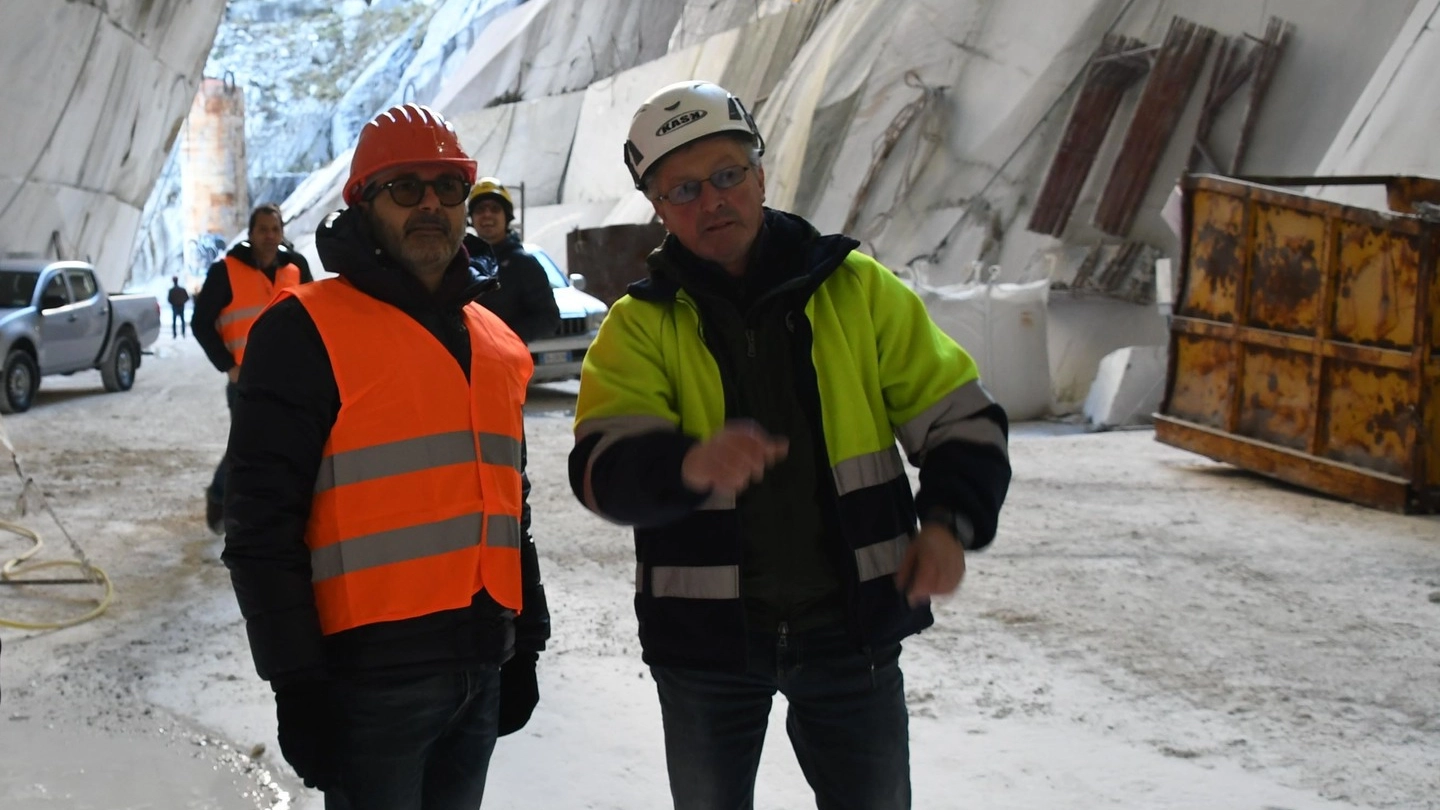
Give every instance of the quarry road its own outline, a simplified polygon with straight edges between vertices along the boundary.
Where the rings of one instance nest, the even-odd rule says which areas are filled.
[[[937,626],[906,643],[903,662],[910,705],[915,808],[1323,809],[1440,807],[1440,519],[1381,513],[1292,489],[1157,443],[1148,430],[1082,435],[1042,424],[1017,426],[1011,439],[1015,478],[996,544],[971,558],[962,591],[937,606]],[[271,691],[256,676],[217,540],[204,529],[202,492],[227,437],[222,380],[193,343],[162,337],[128,394],[104,394],[96,372],[46,379],[30,412],[4,418],[4,427],[71,535],[115,583],[115,600],[100,618],[67,629],[39,632],[0,627],[0,808],[161,808],[321,808],[320,795],[301,788],[277,752]],[[528,433],[535,531],[555,633],[540,662],[541,703],[528,727],[498,744],[490,773],[486,807],[652,809],[668,805],[658,707],[634,634],[632,550],[628,531],[590,516],[571,496],[565,478],[575,386],[532,387]],[[757,786],[757,808],[814,807],[783,732],[783,700],[777,700]],[[0,619],[40,622],[85,612],[88,592],[0,587]],[[68,545],[47,517],[14,509],[21,485],[6,460],[0,473],[0,519],[24,522],[45,536],[43,559],[69,559]],[[4,534],[0,561],[24,552],[27,542]]]

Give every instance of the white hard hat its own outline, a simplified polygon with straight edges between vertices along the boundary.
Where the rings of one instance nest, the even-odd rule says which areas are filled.
[[[637,189],[644,190],[642,181],[648,171],[662,158],[679,147],[716,133],[737,132],[753,138],[759,154],[764,154],[764,142],[751,116],[739,99],[717,84],[703,81],[686,81],[664,87],[648,98],[634,114],[624,149],[624,157]]]

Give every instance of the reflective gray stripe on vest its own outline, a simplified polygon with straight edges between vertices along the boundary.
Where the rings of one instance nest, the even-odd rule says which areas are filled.
[[[716,600],[725,599],[738,599],[740,595],[740,573],[738,565],[722,566],[656,566],[651,569],[651,595],[658,598],[663,597]],[[637,566],[637,591],[643,583],[643,569]]]
[[[217,329],[231,324],[244,319],[253,318],[257,317],[265,308],[263,305],[256,307],[249,307],[230,311],[222,315],[216,320],[215,325]]]
[[[232,352],[237,349],[244,348],[248,342],[246,337],[243,337],[225,341],[224,346]]]
[[[521,466],[521,443],[519,439],[502,434],[478,433],[482,463],[513,468],[519,470]]]
[[[314,492],[319,493],[335,487],[443,466],[475,461],[475,444],[469,431],[456,431],[387,443],[334,454],[321,460]]]
[[[862,582],[897,573],[910,543],[910,535],[902,535],[890,540],[880,542],[858,549],[854,552],[856,561],[859,580]]]
[[[842,496],[868,487],[880,485],[905,475],[904,465],[898,449],[893,444],[884,450],[855,457],[841,462],[831,469],[838,495]]]
[[[491,548],[508,548],[519,549],[521,544],[521,534],[520,519],[510,515],[487,515],[486,520],[487,535],[486,540],[487,546]]]
[[[1007,449],[1006,437],[998,424],[987,418],[977,418],[976,414],[993,404],[994,400],[977,380],[958,387],[929,408],[896,429],[896,433],[911,462],[921,467],[927,450],[947,441],[957,440],[971,444],[996,446],[1003,452]]]
[[[473,513],[443,521],[382,532],[349,539],[311,552],[312,580],[318,582],[373,567],[433,556],[478,546],[481,540],[482,513]]]

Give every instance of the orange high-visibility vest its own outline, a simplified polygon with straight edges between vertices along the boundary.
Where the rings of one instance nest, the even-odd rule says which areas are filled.
[[[305,306],[325,343],[340,397],[340,410],[324,448],[306,533],[321,629],[327,635],[367,624],[406,619],[467,606],[483,588],[500,605],[518,611],[522,608],[521,545],[521,449],[525,392],[534,367],[526,347],[500,319],[473,302],[463,308],[471,349],[469,381],[448,349],[411,316],[360,291],[343,279],[329,279],[282,290],[276,301],[292,295]]]
[[[232,256],[226,256],[225,260],[232,296],[230,303],[222,309],[216,323],[216,328],[237,364],[241,364],[249,332],[255,321],[279,291],[301,284],[300,270],[293,262],[277,268],[273,282],[261,271]]]

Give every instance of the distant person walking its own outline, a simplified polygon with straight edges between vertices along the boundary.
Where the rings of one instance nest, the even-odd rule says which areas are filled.
[[[191,324],[194,335],[217,370],[227,375],[226,397],[227,407],[233,410],[236,387],[250,329],[256,319],[279,291],[313,279],[305,257],[285,247],[282,213],[278,205],[267,203],[257,206],[251,213],[248,226],[248,240],[240,242],[221,259],[210,266],[204,284],[195,299]],[[228,466],[227,457],[222,456],[206,494],[206,523],[214,534],[224,534],[223,507]]]
[[[172,286],[168,293],[167,299],[172,309],[172,338],[184,337],[186,333],[185,308],[190,299],[188,291],[180,285],[178,276],[172,276]]]

